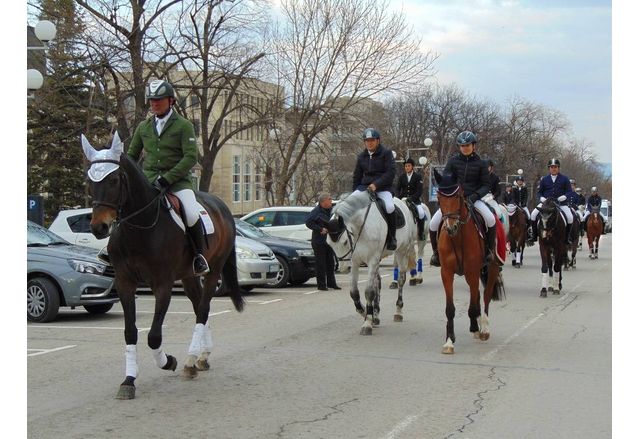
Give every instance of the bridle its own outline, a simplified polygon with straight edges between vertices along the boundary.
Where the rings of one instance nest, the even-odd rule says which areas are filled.
[[[334,242],[337,242],[342,234],[346,232],[348,237],[349,245],[349,250],[344,255],[339,257],[336,254],[337,260],[342,261],[346,259],[346,258],[354,253],[357,243],[362,235],[362,231],[367,219],[372,205],[374,200],[375,194],[370,199],[363,221],[358,232],[357,238],[353,241],[354,234],[348,229],[346,225],[344,230],[338,234],[336,239],[334,239]]]
[[[462,220],[462,212],[465,201],[461,193],[457,196],[458,200],[458,209],[449,213],[443,213],[442,218],[445,223],[445,228],[451,237],[455,236],[460,228],[466,224],[469,220],[471,215],[471,210],[467,205],[467,212],[466,217]],[[459,185],[456,190],[448,194],[445,193],[440,190],[437,191],[441,196],[449,198],[461,190]]]
[[[118,169],[120,181],[120,195],[118,198],[118,204],[100,200],[96,200],[92,201],[92,208],[103,206],[114,209],[117,213],[117,215],[114,226],[117,227],[123,223],[134,228],[141,229],[150,229],[156,226],[159,219],[161,202],[164,192],[161,192],[148,203],[141,208],[123,217],[122,207],[130,194],[128,181],[126,175]],[[156,205],[156,215],[154,221],[149,225],[140,225],[132,223],[130,220],[143,212],[155,203]],[[120,162],[112,159],[100,159],[90,162],[90,166],[96,163],[111,163],[120,166]]]

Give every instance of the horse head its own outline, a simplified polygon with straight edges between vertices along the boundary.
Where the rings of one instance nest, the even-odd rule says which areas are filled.
[[[437,185],[438,183],[437,197],[444,222],[444,228],[450,236],[455,236],[465,223],[468,212],[464,201],[463,190],[455,177],[451,174],[441,174],[434,168],[434,175]],[[463,216],[466,219],[462,220]]]
[[[540,213],[539,218],[540,228],[540,236],[543,238],[548,238],[553,236],[553,232],[558,226],[560,219],[560,214],[559,209],[556,203],[553,199],[549,198],[543,202],[541,207],[538,209]]]
[[[346,229],[343,218],[334,213],[327,224],[326,222],[326,226],[330,238],[333,242],[337,242],[340,237]]]

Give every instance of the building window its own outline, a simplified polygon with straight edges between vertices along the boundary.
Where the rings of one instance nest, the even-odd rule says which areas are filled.
[[[240,155],[233,155],[233,165],[232,194],[232,198],[233,202],[240,202],[240,189],[241,191],[240,182],[240,173],[241,169],[240,162]]]
[[[261,185],[262,181],[261,176],[262,178],[260,168],[258,164],[256,164],[254,180],[255,184],[254,186],[255,188],[255,201],[260,201],[262,198],[262,190]]]
[[[251,172],[251,163],[248,159],[246,162],[245,160],[244,171],[244,201],[250,201],[252,193],[251,186],[251,181],[252,177]]]

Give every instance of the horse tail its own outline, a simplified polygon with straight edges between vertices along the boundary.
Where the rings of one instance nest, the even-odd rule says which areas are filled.
[[[494,284],[493,288],[491,292],[491,299],[494,301],[500,301],[506,299],[506,292],[504,286],[503,280],[501,275],[498,271]],[[483,267],[481,271],[480,276],[483,287],[486,287],[488,281],[489,271],[488,267]]]
[[[241,291],[238,282],[235,242],[223,267],[223,277],[225,281],[229,296],[232,301],[235,308],[239,313],[243,311],[245,302],[241,294]]]

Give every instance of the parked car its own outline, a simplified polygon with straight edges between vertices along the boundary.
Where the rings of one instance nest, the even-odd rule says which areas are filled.
[[[609,234],[612,230],[612,219],[611,210],[612,212],[610,201],[606,199],[602,199],[600,212],[604,219],[605,223],[605,231]]]
[[[309,241],[311,240],[311,230],[306,227],[305,222],[308,215],[314,207],[308,206],[275,206],[273,207],[262,208],[241,217],[242,220],[269,233],[270,235]]]
[[[275,282],[271,285],[280,288],[285,286],[290,283],[294,285],[299,285],[304,283],[312,277],[315,277],[315,258],[313,250],[309,241],[274,236],[240,219],[236,219],[236,231],[237,235],[252,239],[260,242],[268,246],[275,254],[281,266]]]
[[[48,322],[55,319],[61,306],[74,308],[82,305],[90,314],[102,314],[108,312],[118,300],[117,293],[114,287],[114,269],[97,259],[98,251],[92,248],[74,245],[43,227],[27,220],[27,320],[35,322]]]
[[[237,268],[239,284],[246,292],[257,286],[272,284],[282,270],[277,258],[268,246],[252,240],[236,236],[236,248]],[[108,238],[97,240],[90,231],[92,208],[61,210],[48,229],[70,241],[100,250],[108,244]],[[177,282],[173,288],[179,291],[182,287],[181,283]],[[149,287],[141,286],[139,291],[149,291]],[[225,293],[224,287],[216,294],[221,295]]]

